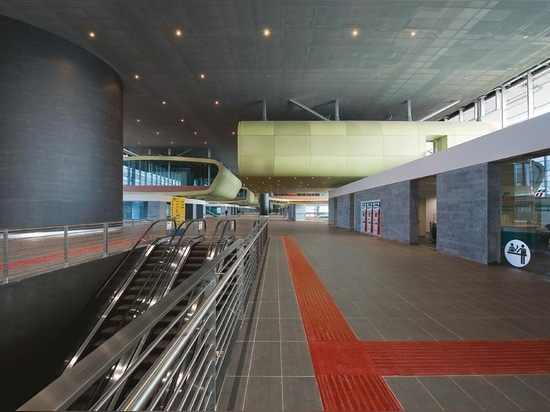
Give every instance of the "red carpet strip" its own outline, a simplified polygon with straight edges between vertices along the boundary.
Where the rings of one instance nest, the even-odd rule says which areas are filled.
[[[402,407],[384,380],[374,368],[367,352],[341,313],[292,237],[283,236],[283,242],[299,305],[323,406],[325,411],[403,411]]]
[[[59,259],[64,259],[65,255],[64,253],[55,253],[57,254],[46,255],[18,261],[13,262],[8,265],[8,269],[13,269],[26,266],[38,264]],[[94,245],[68,251],[68,255],[70,256],[94,252],[101,251],[104,246],[102,245]],[[131,243],[134,241],[131,239],[126,239],[108,243],[108,247],[112,247],[127,243]],[[4,266],[0,264],[0,271],[3,270]]]
[[[550,374],[550,340],[500,340],[498,341],[449,341],[403,342],[366,342],[362,343],[375,368],[381,375],[406,376],[449,375],[479,375],[502,374]]]

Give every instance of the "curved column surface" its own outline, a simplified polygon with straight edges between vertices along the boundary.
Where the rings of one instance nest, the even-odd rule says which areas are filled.
[[[268,193],[261,193],[259,197],[259,207],[260,211],[259,212],[260,216],[269,216],[270,212],[270,197]]]
[[[122,81],[115,71],[93,54],[53,34],[0,15],[0,107],[0,228],[31,227],[115,221],[122,219]]]

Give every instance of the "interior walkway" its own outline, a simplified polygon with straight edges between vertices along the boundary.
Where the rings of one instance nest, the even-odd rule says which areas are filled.
[[[550,278],[517,269],[493,265],[488,266],[435,252],[434,245],[405,245],[314,222],[291,222],[271,217],[269,225],[270,243],[264,272],[255,282],[217,410],[292,411],[353,410],[459,411],[533,411],[550,410]]]

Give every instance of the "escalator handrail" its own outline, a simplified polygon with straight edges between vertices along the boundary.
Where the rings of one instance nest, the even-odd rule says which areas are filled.
[[[152,222],[149,226],[135,243],[128,253],[114,271],[105,284],[104,287],[108,284],[111,279],[117,275],[119,270],[121,270],[126,262],[132,255],[140,245],[147,236],[149,232],[153,230],[154,226],[162,222],[172,222],[172,227],[176,227],[176,220],[169,218],[165,219],[162,219]],[[138,261],[129,272],[129,274],[134,273],[138,264],[142,264]],[[152,240],[156,242],[159,238],[157,237]],[[98,294],[104,289],[102,288]]]
[[[226,219],[218,222],[214,231],[214,233],[211,239],[206,256],[208,261],[212,259],[224,248],[220,248],[220,244],[225,237],[226,231],[230,232],[230,236],[235,237],[236,229],[236,221],[233,219]]]
[[[182,246],[182,243],[186,237],[186,235],[192,225],[197,225],[197,236],[203,236],[206,231],[206,221],[203,219],[194,219],[190,220],[185,220],[174,230],[172,235],[166,243],[170,245],[174,244],[174,239],[178,237],[175,247],[168,247],[163,253],[159,259],[156,267],[151,271],[151,275],[158,275],[159,280],[163,275],[171,266],[177,256],[178,252]],[[142,260],[139,267],[135,267],[133,275],[137,273],[144,262],[144,260]],[[157,270],[161,272],[159,275]]]
[[[248,254],[253,252],[256,240],[261,236],[266,237],[268,232],[261,227],[256,227],[243,239],[239,239],[221,253],[213,260],[207,263],[190,277],[177,286],[164,298],[151,307],[139,317],[135,319],[110,338],[106,342],[83,359],[72,369],[68,370],[19,408],[18,410],[64,410],[68,408],[98,379],[106,373],[111,367],[128,349],[132,347],[160,321],[186,296],[199,285],[214,271],[218,264],[238,249],[242,249],[234,263],[228,270],[234,273]],[[210,303],[214,302],[226,282],[230,280],[231,276],[224,276],[208,298]],[[204,316],[207,305],[203,305],[194,313],[194,323],[199,321]],[[147,388],[143,378],[134,388],[142,395]],[[182,338],[190,341],[194,338],[191,327],[187,329],[191,332]],[[117,384],[124,385],[123,378]]]
[[[167,282],[162,282],[166,278],[161,275],[157,278],[157,282],[160,281],[160,284],[155,285],[147,299],[140,299],[140,295],[136,296],[136,300],[142,300],[140,307],[136,311],[141,314],[149,307],[167,294],[171,289],[176,277],[189,254],[193,245],[201,241],[203,236],[195,236],[191,238],[186,238],[183,242],[179,241],[176,249],[187,249],[181,256],[180,261],[174,269]],[[122,373],[131,373],[136,368],[131,366],[145,355],[142,349],[148,338],[149,334],[146,334],[137,342],[135,350],[127,356],[122,358],[117,362],[116,366],[109,371],[108,384],[98,396],[103,399],[107,396],[113,396],[118,390],[117,382]],[[96,400],[91,410],[98,410],[94,407],[99,403],[101,409],[105,409],[105,405]],[[116,376],[113,376],[116,372]]]
[[[174,363],[177,359],[172,352],[184,346],[184,342],[191,340],[192,336],[191,331],[197,328],[201,320],[199,313],[205,312],[207,308],[214,306],[221,293],[237,271],[238,267],[249,252],[252,246],[253,240],[259,237],[264,226],[259,224],[247,237],[249,241],[246,247],[243,240],[238,240],[229,247],[221,252],[216,258],[205,265],[207,267],[216,261],[216,268],[233,253],[237,251],[239,247],[244,247],[243,253],[239,253],[233,265],[227,268],[227,272],[218,281],[213,291],[206,298],[191,320],[163,352],[134,388],[128,396],[126,401],[120,406],[121,410],[141,410],[144,406],[144,400],[150,388],[158,384],[166,374],[170,367],[170,363]]]
[[[142,253],[140,257],[128,272],[120,284],[111,295],[101,312],[94,326],[88,333],[85,339],[80,344],[78,348],[64,367],[64,369],[71,368],[78,361],[105,320],[126,288],[130,283],[148,257],[152,252],[156,246],[166,241],[167,237],[159,237],[150,242]],[[143,234],[128,253],[112,274],[104,285],[96,295],[96,297],[100,295],[104,289],[109,283],[118,273],[123,268],[125,263],[137,249],[137,248],[158,223],[171,221],[174,227],[176,222],[172,219],[167,219],[163,220],[158,220],[150,224]]]
[[[139,311],[141,313],[154,302],[166,295],[166,294],[170,289],[170,285],[181,269],[187,258],[193,245],[199,242],[203,239],[203,235],[199,235],[188,238],[182,235],[168,256],[169,260],[164,263],[159,269],[161,273],[158,274],[157,281],[161,281],[167,278],[170,280],[165,285],[157,283],[151,289],[151,294],[144,299],[140,308]],[[186,248],[187,250],[178,257],[179,253],[178,252]],[[143,298],[143,296],[138,296],[138,298]],[[151,275],[156,274],[154,271]]]
[[[138,260],[114,292],[112,293],[108,303],[102,311],[94,326],[65,367],[65,369],[73,367],[79,360],[96,334],[107,318],[109,313],[115,308],[118,301],[128,286],[132,281],[154,249],[161,243],[171,243],[181,230],[181,234],[177,244],[180,244],[189,227],[200,220],[185,221],[176,227],[176,223],[174,219],[162,219],[154,222],[149,226],[120,264],[118,266],[104,286],[105,287],[111,279],[117,275],[118,271],[122,269],[125,262],[132,254],[158,223],[165,222],[172,222],[172,228],[175,228],[171,236],[166,236],[154,239],[146,248]],[[202,225],[203,230],[206,231],[206,223],[203,219],[203,225],[199,224],[199,234]],[[165,250],[159,261],[167,258]]]
[[[151,271],[150,278],[144,283],[144,287],[151,278],[155,279],[153,285],[148,285],[150,291],[148,295],[138,294],[128,311],[135,310],[135,313],[143,313],[153,304],[157,302],[165,296],[170,291],[181,268],[187,259],[191,250],[192,246],[198,243],[204,239],[202,234],[186,237],[185,235],[192,222],[188,221],[186,225],[182,224],[171,239],[173,241],[175,236],[179,236],[174,247],[170,247],[171,251],[163,254],[161,258],[167,259],[165,262]],[[118,388],[117,381],[122,374],[127,372],[136,358],[141,358],[142,354],[140,347],[146,342],[149,334],[146,334],[137,342],[135,352],[124,359],[122,358],[117,362],[116,367],[109,372],[108,384],[102,393],[97,396],[104,396],[105,393],[111,393],[113,388]],[[116,376],[112,375],[116,369]],[[134,306],[137,301],[138,307]],[[161,271],[157,274],[155,270]],[[183,250],[183,254],[178,252]]]
[[[193,247],[204,240],[204,237],[200,236],[194,236],[196,237],[189,238],[187,242],[182,246],[188,248],[185,253],[182,254],[181,258],[175,267],[173,275],[170,277],[170,281],[163,290],[162,297],[163,297],[172,290],[174,284],[188,259],[190,254]]]
[[[173,247],[168,247],[160,258],[158,263],[160,264],[158,271],[161,271],[159,278],[171,268],[173,263],[177,256],[182,244],[187,237],[187,233],[195,224],[197,227],[197,236],[204,236],[206,229],[206,221],[203,219],[184,220],[176,229],[172,235],[168,243],[169,245],[173,244],[176,238],[178,238]],[[156,271],[158,267],[154,267],[151,273],[157,275]]]
[[[183,263],[183,256],[179,256],[179,260],[175,266],[174,264],[180,252],[186,245],[188,239],[197,239],[202,240],[206,232],[206,219],[194,219],[183,221],[175,231],[169,243],[171,245],[173,244],[175,239],[179,236],[173,247],[169,247],[158,262],[163,264],[159,268],[161,274],[158,274],[158,279],[162,279],[165,275],[171,278],[178,273]],[[187,236],[187,232],[195,225],[197,226],[197,232],[195,235]],[[155,269],[150,273],[156,275]],[[162,296],[165,294],[163,290]]]
[[[181,297],[189,293],[203,281],[204,276],[212,270],[212,266],[217,264],[217,258],[204,266],[193,275],[175,288],[163,299],[152,306],[143,314],[128,324],[85,357],[72,368],[64,373],[20,408],[20,410],[65,410],[99,378],[108,371],[111,367],[128,348],[135,345],[142,337],[149,333],[152,327],[166,316],[179,301]],[[32,409],[35,401],[40,403],[42,409]],[[121,378],[117,384],[124,384]],[[233,247],[237,247],[238,241]],[[227,253],[234,249],[230,248]],[[224,257],[225,253],[220,256]]]

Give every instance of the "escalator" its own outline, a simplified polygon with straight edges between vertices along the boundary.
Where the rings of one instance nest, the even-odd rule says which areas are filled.
[[[134,274],[128,277],[121,286],[100,318],[96,325],[67,366],[69,368],[96,348],[172,290],[202,267],[205,262],[213,258],[234,239],[234,234],[216,230],[210,239],[206,239],[203,234],[196,236],[185,236],[185,229],[180,237],[164,238],[158,239],[149,246],[136,266],[133,270]],[[167,325],[171,322],[183,311],[187,311],[180,321],[182,327],[194,313],[193,307],[188,307],[191,296],[187,300],[183,300],[154,327],[146,337],[136,344],[134,353],[122,359],[107,372],[104,379],[99,380],[91,387],[70,407],[74,410],[89,410],[117,381],[117,377],[133,364],[162,333]],[[139,381],[161,353],[177,332],[178,328],[171,330],[152,351],[146,353],[146,357],[132,373],[122,388],[119,388],[101,408],[114,408]]]
[[[150,247],[145,252],[144,261],[133,276],[127,280],[121,289],[101,316],[101,321],[97,323],[92,331],[68,364],[67,367],[71,367],[77,362],[99,346],[117,331],[128,323],[140,313],[140,307],[138,307],[139,297],[148,294],[154,286],[158,279],[155,269],[158,268],[167,252],[168,247],[167,243],[158,242]]]
[[[142,348],[148,348],[154,341],[158,339],[171,322],[181,313],[186,310],[185,316],[181,318],[179,327],[173,328],[163,336],[161,340],[140,364],[133,374],[129,377],[120,394],[119,398],[124,399],[150,369],[156,360],[171,342],[175,336],[187,323],[194,314],[199,303],[191,305],[194,295],[192,294],[182,300],[159,322],[153,327]],[[213,259],[236,240],[235,232],[236,224],[234,220],[226,220],[218,222],[212,236],[194,244],[190,251],[182,268],[174,279],[169,291],[176,287],[195,273],[207,262]],[[197,286],[197,290],[203,290],[207,285],[207,281]],[[201,337],[195,347],[202,348]],[[192,352],[191,357],[197,357],[202,354]],[[235,255],[230,255],[232,262]],[[179,384],[174,380],[174,385]]]
[[[213,410],[235,337],[242,318],[250,282],[258,271],[265,252],[268,226],[267,222],[258,230],[254,230],[243,239],[235,239],[234,223],[215,231],[213,237],[189,236],[182,238],[159,238],[132,257],[133,265],[129,261],[122,265],[131,273],[122,277],[121,285],[105,306],[114,306],[113,301],[124,301],[123,297],[133,295],[126,304],[125,310],[137,315],[111,337],[98,333],[99,340],[107,340],[65,372],[23,405],[20,410]],[[149,305],[142,316],[130,309],[138,310],[144,303]],[[117,320],[107,311],[99,318]],[[145,281],[132,283],[146,273],[150,273]],[[158,268],[165,274],[155,275]],[[94,338],[86,338],[91,345]],[[147,283],[154,287],[144,288]],[[101,327],[93,326],[98,332]],[[128,293],[134,287],[134,293]]]

